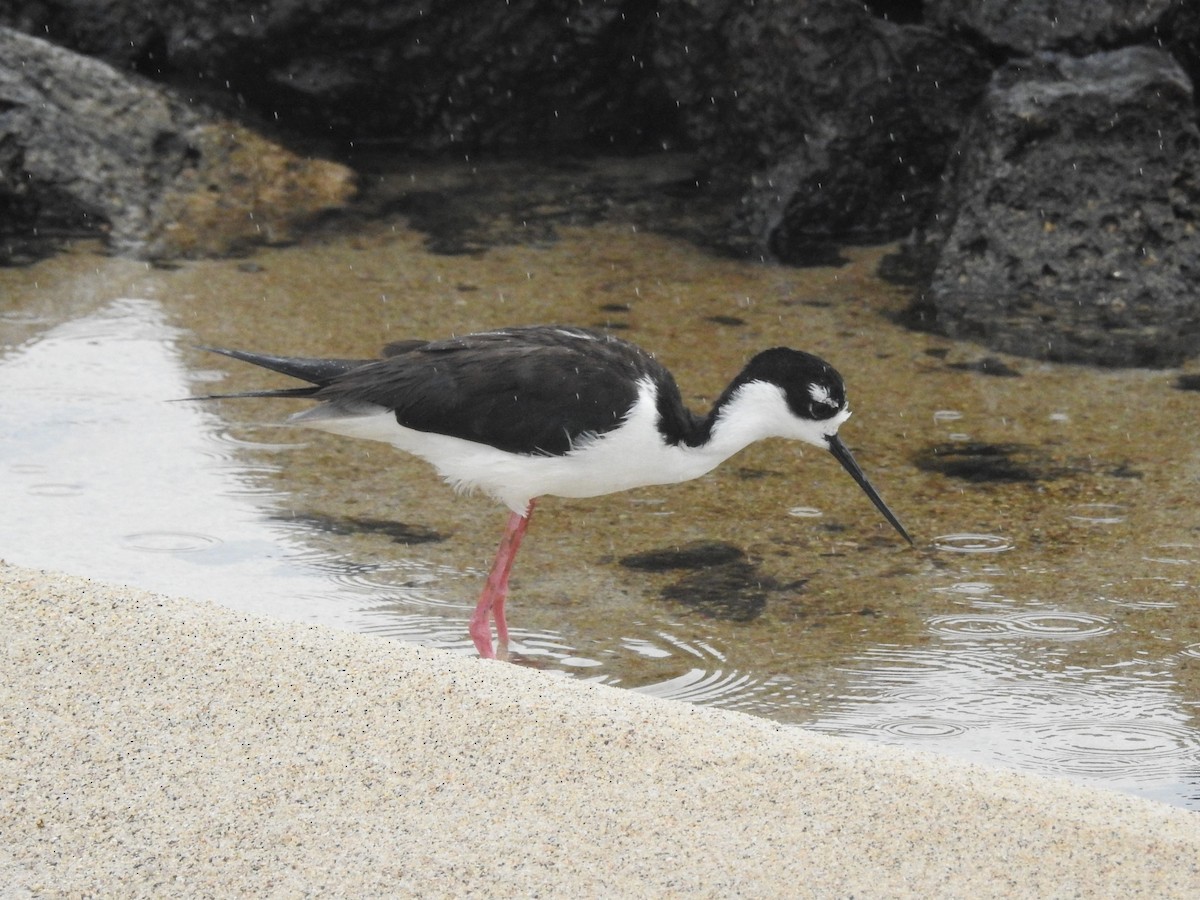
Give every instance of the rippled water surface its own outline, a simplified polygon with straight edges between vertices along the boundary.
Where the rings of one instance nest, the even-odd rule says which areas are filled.
[[[421,463],[379,446],[278,426],[298,404],[276,401],[169,402],[195,394],[277,385],[276,377],[194,349],[199,344],[328,356],[367,356],[387,341],[538,321],[607,326],[655,351],[674,372],[692,406],[705,407],[754,350],[785,343],[825,355],[846,376],[854,415],[841,434],[918,543],[908,549],[830,458],[777,441],[754,446],[700,481],[585,501],[543,500],[517,566],[509,608],[518,662],[662,696],[736,709],[807,727],[915,746],[1083,780],[1200,809],[1200,513],[1200,394],[1175,388],[1178,372],[1110,372],[1002,358],[1020,377],[994,377],[985,348],[910,331],[895,322],[906,297],[873,275],[884,249],[847,250],[845,266],[802,270],[713,257],[687,241],[655,232],[619,210],[600,221],[572,220],[568,178],[562,204],[494,210],[458,246],[400,211],[245,260],[186,263],[166,270],[106,256],[87,243],[30,268],[0,270],[0,556],[7,560],[470,653],[466,625],[505,517],[487,499],[456,497]],[[502,166],[489,173],[415,169],[394,180],[430,193],[512,173]]]

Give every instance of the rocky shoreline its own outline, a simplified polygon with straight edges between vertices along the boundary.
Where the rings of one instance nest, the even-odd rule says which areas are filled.
[[[251,11],[197,0],[152,10],[121,0],[101,5],[53,0],[0,14],[0,258],[20,262],[46,251],[62,233],[100,232],[119,250],[157,260],[245,251],[258,243],[292,240],[325,213],[350,204],[364,154],[384,148],[396,156],[458,158],[482,154],[539,155],[693,153],[697,164],[679,188],[714,215],[704,244],[792,264],[831,260],[845,243],[902,241],[901,260],[888,270],[913,282],[913,323],[1032,357],[1113,366],[1174,366],[1200,351],[1200,241],[1194,224],[1200,200],[1200,142],[1194,80],[1200,69],[1200,12],[1184,0],[1151,0],[1134,8],[1118,0],[1024,0],[998,8],[985,1],[742,3],[728,1],[592,4],[519,2],[428,8],[423,2],[265,3]],[[311,158],[318,145],[336,162]]]

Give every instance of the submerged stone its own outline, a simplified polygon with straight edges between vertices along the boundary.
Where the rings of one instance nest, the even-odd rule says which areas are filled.
[[[696,541],[681,546],[650,551],[626,556],[620,560],[621,565],[631,569],[656,572],[676,570],[704,569],[745,560],[745,552],[734,545],[719,541]]]

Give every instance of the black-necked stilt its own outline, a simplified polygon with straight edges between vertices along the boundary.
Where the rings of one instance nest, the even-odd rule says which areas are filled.
[[[590,497],[646,485],[676,483],[700,477],[752,442],[769,437],[793,438],[831,451],[893,527],[911,544],[912,540],[863,473],[836,432],[849,416],[842,377],[828,363],[808,353],[780,347],[757,353],[723,392],[705,417],[686,409],[672,375],[646,351],[602,332],[572,327],[532,326],[499,330],[436,341],[408,341],[389,344],[380,360],[356,360],[283,357],[212,348],[216,352],[308,382],[308,386],[209,397],[305,397],[321,403],[291,417],[290,422],[339,434],[382,441],[429,461],[448,482],[460,490],[483,490],[512,510],[495,559],[468,631],[482,657],[493,657],[489,618],[494,618],[501,657],[507,654],[508,634],[504,608],[510,571],[538,496]]]

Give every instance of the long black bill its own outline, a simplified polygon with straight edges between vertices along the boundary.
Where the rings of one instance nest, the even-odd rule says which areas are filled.
[[[828,437],[828,448],[831,453],[854,479],[888,521],[911,546],[915,543],[896,517],[870,483],[846,446],[836,434]]]

